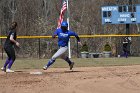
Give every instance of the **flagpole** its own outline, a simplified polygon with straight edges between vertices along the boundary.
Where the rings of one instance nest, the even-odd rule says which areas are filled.
[[[67,17],[68,29],[69,30],[70,23],[69,20],[69,0],[66,0],[67,4]],[[71,46],[70,41],[70,40],[69,38],[68,47],[69,58],[71,58],[71,47],[69,46]]]

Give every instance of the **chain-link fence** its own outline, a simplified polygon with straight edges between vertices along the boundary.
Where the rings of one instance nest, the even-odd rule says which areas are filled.
[[[70,40],[71,44],[71,54],[72,58],[82,57],[81,56],[81,52],[85,51],[81,49],[84,47],[85,43],[88,49],[84,50],[87,51],[89,53],[98,53],[102,54],[103,53],[105,44],[107,43],[109,44],[111,48],[111,52],[112,56],[110,57],[117,57],[117,56],[122,54],[123,52],[122,45],[123,47],[123,38],[125,37],[97,37],[93,38],[89,37],[91,38],[81,38],[81,44],[82,42],[83,46],[78,45],[77,40],[75,38],[71,38]],[[50,58],[57,50],[59,48],[57,44],[57,39],[47,38],[36,38],[31,39],[32,38],[28,39],[18,39],[21,45],[20,48],[15,47],[17,58]],[[130,49],[130,56],[134,56],[136,57],[140,56],[140,37],[133,37],[135,36],[131,37]],[[5,50],[4,52],[3,45],[6,39],[1,39],[0,50],[0,56],[2,59],[6,57]],[[104,56],[99,56],[102,57]]]

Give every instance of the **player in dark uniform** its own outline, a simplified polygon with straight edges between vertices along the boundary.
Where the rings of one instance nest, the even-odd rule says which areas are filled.
[[[130,44],[131,40],[130,41],[131,37],[129,40],[129,37],[125,37],[123,41],[123,55],[121,55],[127,58],[128,56],[129,53],[130,55],[128,48],[128,44]]]
[[[7,38],[4,45],[4,49],[7,54],[8,57],[4,65],[1,69],[3,71],[10,72],[14,72],[15,71],[11,70],[11,67],[15,60],[16,59],[14,46],[15,44],[18,48],[19,46],[19,44],[16,40],[17,37],[16,32],[17,22],[13,22],[11,25],[10,29],[9,30]]]

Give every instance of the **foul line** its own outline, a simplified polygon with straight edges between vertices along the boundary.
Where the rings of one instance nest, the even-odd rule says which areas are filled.
[[[126,37],[124,36],[133,37],[139,37],[140,35],[140,34],[133,34],[131,35],[79,35],[80,38],[90,38],[103,37]],[[17,38],[26,39],[32,39],[39,38],[37,39],[42,38],[52,38],[52,36],[17,36]],[[0,39],[2,39],[6,38],[6,36],[0,36]]]

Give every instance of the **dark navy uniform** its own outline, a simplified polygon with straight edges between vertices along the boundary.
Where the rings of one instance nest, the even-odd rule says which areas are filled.
[[[13,35],[13,39],[16,40],[17,36],[16,31],[15,29],[11,30],[10,30],[8,34],[7,38],[4,45],[4,48],[8,56],[9,61],[11,58],[14,62],[15,60],[16,57],[15,56],[14,44],[16,43],[14,43],[10,40],[10,36]]]
[[[4,49],[7,54],[8,58],[6,60],[4,66],[0,69],[3,71],[10,72],[10,73],[15,71],[11,70],[11,67],[15,60],[16,59],[14,45],[15,45],[19,47],[19,44],[16,40],[17,37],[16,32],[17,22],[13,22],[11,25],[10,30],[9,28],[9,33],[8,34],[4,45]],[[8,65],[8,69],[7,67]]]
[[[124,51],[123,56],[125,56],[127,59],[128,55],[129,53],[130,55],[130,52],[128,48],[128,47],[131,42],[131,39],[130,41],[128,37],[125,37],[123,41],[123,53]]]

